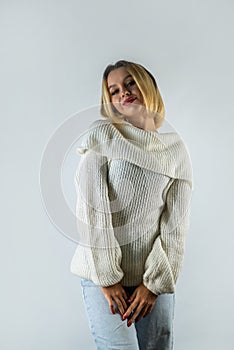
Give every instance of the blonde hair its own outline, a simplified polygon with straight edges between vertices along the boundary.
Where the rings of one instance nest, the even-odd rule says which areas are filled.
[[[156,82],[153,76],[146,68],[139,64],[132,62],[124,60],[120,60],[113,64],[109,64],[105,69],[103,74],[102,83],[102,91],[100,112],[102,116],[110,120],[115,123],[124,124],[129,123],[124,120],[125,116],[116,109],[111,102],[111,96],[109,90],[108,91],[107,79],[110,72],[120,67],[126,67],[127,72],[131,74],[137,85],[143,97],[144,104],[146,109],[147,113],[153,114],[154,119],[155,127],[158,128],[162,125],[165,115],[165,110],[163,101]]]

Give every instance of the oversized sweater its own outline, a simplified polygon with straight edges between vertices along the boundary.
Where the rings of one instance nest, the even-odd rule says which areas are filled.
[[[142,283],[155,294],[168,293],[174,293],[177,281],[184,257],[186,235],[189,229],[190,213],[193,184],[193,176],[190,156],[188,150],[180,136],[175,132],[161,133],[157,131],[149,131],[138,128],[129,123],[125,125],[117,124],[107,120],[99,119],[91,124],[82,139],[82,144],[77,150],[81,156],[74,178],[77,197],[76,207],[77,229],[79,235],[77,248],[70,264],[71,272],[79,276],[93,281],[98,286],[109,286],[119,282],[124,286],[136,286]]]

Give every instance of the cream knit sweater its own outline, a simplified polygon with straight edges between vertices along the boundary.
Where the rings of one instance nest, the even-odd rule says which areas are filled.
[[[99,119],[92,123],[82,139],[82,145],[77,150],[82,155],[74,178],[77,195],[76,213],[79,242],[71,262],[71,272],[83,278],[91,280],[96,284],[102,286],[109,286],[119,282],[124,286],[136,286],[143,282],[146,287],[154,293],[158,295],[162,293],[174,293],[177,279],[182,266],[185,246],[185,240],[189,227],[190,213],[193,184],[192,168],[189,153],[183,141],[176,132],[162,133],[140,129],[129,123],[125,125],[117,125],[107,120]]]

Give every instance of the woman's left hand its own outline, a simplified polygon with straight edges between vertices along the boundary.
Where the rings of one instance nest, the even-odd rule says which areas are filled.
[[[135,289],[135,290],[129,299],[129,300],[131,304],[126,311],[123,316],[123,320],[127,319],[128,317],[128,321],[127,325],[130,326],[135,321],[137,322],[151,312],[153,308],[156,301],[157,295],[152,292],[142,283]],[[134,313],[131,315],[132,311]]]

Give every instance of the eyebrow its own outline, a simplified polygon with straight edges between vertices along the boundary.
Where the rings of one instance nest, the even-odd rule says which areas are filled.
[[[124,79],[125,80],[129,77],[131,77],[131,74],[127,75]],[[114,85],[111,85],[107,88],[109,89],[117,84],[112,84]]]

